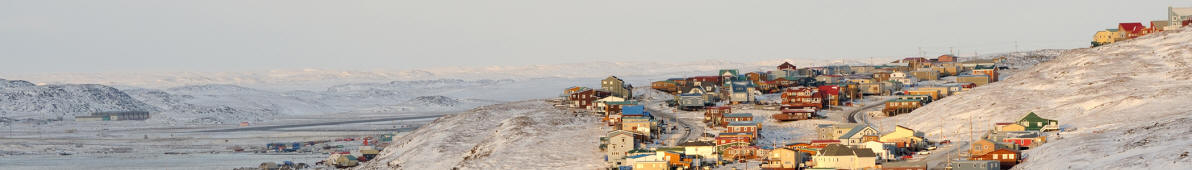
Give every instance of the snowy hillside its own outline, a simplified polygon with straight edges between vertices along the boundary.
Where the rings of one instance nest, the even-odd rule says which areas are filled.
[[[1192,148],[1192,130],[1187,122],[1192,116],[1192,84],[1192,30],[1184,29],[1153,34],[1096,48],[1071,50],[1053,60],[1022,71],[1009,79],[976,88],[972,91],[940,100],[910,113],[881,120],[882,129],[890,129],[897,124],[924,131],[935,139],[942,132],[949,140],[968,141],[969,117],[973,119],[977,133],[991,129],[994,122],[1012,122],[1030,111],[1043,117],[1058,120],[1062,127],[1076,130],[1062,133],[1059,138],[1049,139],[1049,143],[1025,152],[1025,162],[1015,169],[1185,169],[1192,166],[1192,157],[1188,156]]]
[[[139,101],[121,91],[111,87],[91,84],[71,85],[46,85],[38,86],[26,81],[0,79],[0,112],[11,113],[53,113],[54,115],[67,117],[102,111],[156,111],[157,108]]]
[[[186,86],[163,90],[130,88],[124,89],[136,99],[160,108],[162,112],[157,120],[190,122],[195,123],[228,123],[244,121],[259,121],[268,120],[271,116],[286,115],[304,115],[342,112],[344,110],[316,101],[290,96],[286,96],[278,93],[247,88],[231,85],[201,85],[197,86]]]
[[[599,142],[597,136],[604,132],[595,117],[579,116],[556,109],[541,100],[533,100],[480,107],[470,111],[443,117],[432,123],[394,141],[392,145],[388,146],[378,158],[363,165],[357,169],[563,169],[597,169],[603,166],[602,156],[598,149]]]

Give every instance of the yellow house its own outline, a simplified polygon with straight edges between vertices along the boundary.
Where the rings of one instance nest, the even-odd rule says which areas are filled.
[[[1103,31],[1099,31],[1094,34],[1094,39],[1092,42],[1092,46],[1094,47],[1103,45],[1113,43],[1117,41],[1118,37],[1121,37],[1121,32],[1114,30],[1101,30]]]
[[[924,141],[922,133],[917,132],[912,129],[899,125],[897,125],[894,131],[881,136],[879,140],[883,142],[894,142],[902,145],[898,147],[912,147],[917,146]]]

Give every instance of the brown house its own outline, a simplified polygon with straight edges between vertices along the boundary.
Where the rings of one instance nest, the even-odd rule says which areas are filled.
[[[676,83],[669,81],[657,81],[651,83],[651,87],[654,89],[665,92],[673,94],[678,93],[679,89]]]
[[[706,107],[705,110],[704,121],[707,125],[712,126],[721,126],[725,124],[724,119],[724,115],[731,113],[731,107],[727,106],[712,106],[710,107]]]
[[[591,109],[594,105],[595,101],[601,98],[606,97],[611,95],[611,92],[596,90],[589,89],[586,90],[570,94],[567,100],[571,101],[571,106],[576,108],[585,109]]]
[[[973,157],[973,160],[995,160],[999,162],[1002,169],[1010,169],[1018,163],[1021,158],[1019,152],[1010,149],[1002,148],[1003,149],[998,149],[979,156]]]
[[[939,62],[956,62],[957,58],[956,56],[950,55],[942,55],[937,58],[938,63]]]

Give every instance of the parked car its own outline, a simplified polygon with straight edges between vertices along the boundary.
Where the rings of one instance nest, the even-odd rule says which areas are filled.
[[[932,150],[936,150],[938,148],[934,146],[930,146],[930,147],[925,148],[930,151]]]
[[[927,155],[932,153],[929,151],[921,151],[923,152],[919,152],[916,154],[921,155]]]

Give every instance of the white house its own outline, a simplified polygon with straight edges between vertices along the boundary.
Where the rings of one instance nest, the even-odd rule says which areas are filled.
[[[607,158],[608,163],[615,165],[624,165],[624,159],[628,152],[637,148],[636,143],[633,132],[626,131],[620,130],[616,130],[607,134],[607,141],[605,150]]]
[[[873,141],[868,141],[863,144],[864,147],[869,149],[876,155],[879,160],[883,159],[886,160],[896,160],[894,153],[897,149],[894,143],[885,143]]]

